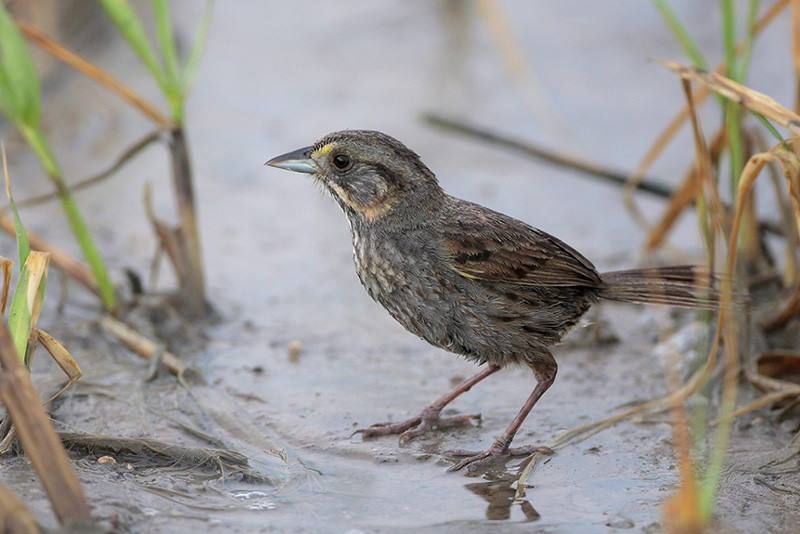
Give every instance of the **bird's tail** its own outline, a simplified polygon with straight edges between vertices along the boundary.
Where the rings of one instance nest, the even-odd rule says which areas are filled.
[[[721,276],[710,272],[706,267],[684,265],[678,266],[633,269],[603,273],[601,277],[605,285],[600,294],[600,298],[615,301],[644,304],[656,304],[712,310],[719,307],[721,297],[720,286]],[[739,293],[734,293],[733,304],[745,302],[747,298]]]

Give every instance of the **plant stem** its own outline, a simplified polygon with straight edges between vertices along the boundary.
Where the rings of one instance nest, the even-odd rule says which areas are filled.
[[[41,131],[23,126],[20,130],[36,154],[49,177],[53,182],[57,190],[70,227],[76,238],[84,256],[91,269],[99,289],[100,295],[103,305],[107,310],[112,311],[116,306],[116,295],[104,262],[81,213],[61,175],[61,170]]]
[[[181,232],[183,238],[188,261],[187,270],[187,276],[180,280],[181,288],[190,310],[197,317],[205,316],[206,310],[205,285],[201,245],[197,223],[191,164],[183,126],[172,131],[170,146],[173,180]]]

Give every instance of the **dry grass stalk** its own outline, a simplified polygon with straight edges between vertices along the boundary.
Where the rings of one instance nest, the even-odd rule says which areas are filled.
[[[658,136],[628,180],[623,190],[623,203],[637,222],[644,228],[649,228],[649,223],[634,201],[634,194],[640,187],[647,172],[662,153],[689,117],[689,105],[683,107]],[[711,91],[703,86],[693,96],[693,100],[699,104],[703,102]]]
[[[172,227],[156,216],[152,201],[152,190],[149,184],[146,183],[144,191],[144,201],[147,218],[151,225],[158,239],[160,251],[165,251],[175,271],[176,277],[180,280],[186,279],[188,275],[189,269],[186,259],[187,253],[182,245],[183,241],[179,227]]]
[[[788,386],[766,394],[737,409],[734,413],[734,417],[738,417],[754,411],[769,407],[788,398],[795,397],[800,397],[800,386],[792,387]]]
[[[198,231],[190,161],[184,134],[182,127],[162,114],[153,106],[108,73],[72,52],[31,26],[23,24],[21,27],[25,35],[44,50],[109,89],[144,114],[162,129],[171,131],[170,146],[173,180],[180,223],[180,262],[184,271],[178,278],[181,285],[181,293],[187,305],[187,310],[193,315],[199,317],[206,315],[205,283],[200,240]],[[175,263],[176,271],[180,268]]]
[[[792,14],[792,55],[795,72],[795,103],[794,108],[800,115],[800,1],[796,0],[792,0],[791,10]]]
[[[53,429],[49,419],[33,386],[30,375],[19,359],[9,332],[4,322],[0,322],[0,364],[2,368],[0,375],[0,397],[5,405],[26,455],[34,468],[50,500],[56,515],[62,524],[67,525],[90,522],[90,510],[79,481],[58,436]]]
[[[692,96],[689,80],[683,80],[682,84],[689,108],[695,147],[696,166],[700,183],[704,185],[707,194],[713,233],[710,237],[710,243],[713,247],[716,236],[723,234],[725,213],[714,176],[714,168],[713,157],[709,150],[703,135]],[[709,260],[713,262],[713,253]]]
[[[157,125],[164,129],[169,129],[173,127],[173,122],[127,86],[115,78],[111,74],[91,63],[72,51],[66,48],[36,28],[23,22],[18,22],[18,26],[26,37],[43,50],[86,76],[96,81],[140,111]]]
[[[0,485],[0,532],[10,534],[38,534],[40,530],[34,516],[21,500],[5,485]]]
[[[50,398],[47,402],[52,402],[81,378],[82,374],[80,366],[71,354],[62,343],[45,331],[37,328],[35,331],[38,340],[67,377],[67,382],[55,393]]]
[[[690,456],[691,446],[689,431],[688,419],[683,401],[677,401],[671,406],[673,441],[673,448],[677,458],[680,481],[680,485],[676,493],[667,499],[664,504],[664,523],[666,531],[672,533],[697,533],[702,532],[703,523],[701,513],[698,506],[699,488],[694,466]],[[668,370],[668,377],[671,389],[676,392],[679,387],[679,382],[676,361],[679,354],[674,354]]]
[[[735,238],[738,234],[744,211],[744,205],[757,179],[766,165],[772,162],[778,163],[789,185],[790,196],[798,229],[800,229],[800,159],[797,155],[798,139],[794,138],[792,142],[792,151],[788,150],[782,145],[778,145],[769,151],[756,154],[749,159],[742,173],[737,192],[737,207],[732,225],[730,246],[735,246]],[[763,376],[753,369],[748,369],[748,379],[757,386],[778,393],[768,398],[772,403],[789,396],[800,395],[800,388],[795,384]],[[781,322],[786,322],[800,311],[800,289],[790,300],[789,304],[779,316]],[[727,266],[730,273],[735,266],[735,252],[729,250]],[[762,408],[767,399],[750,404]]]
[[[92,274],[88,267],[83,263],[73,258],[47,241],[37,234],[28,231],[28,237],[32,249],[48,252],[50,256],[51,263],[60,270],[93,293],[99,295],[99,290]],[[8,217],[4,215],[0,215],[0,229],[10,235],[15,237],[15,229],[14,222]]]
[[[785,249],[784,256],[785,260],[783,278],[784,287],[793,287],[798,279],[798,251],[800,251],[800,236],[798,236],[798,226],[795,222],[791,202],[782,185],[783,179],[780,173],[780,167],[773,161],[767,167],[771,184],[773,186],[775,198],[777,202],[785,241]],[[767,152],[769,148],[760,132],[754,131],[755,145],[760,152]]]
[[[731,282],[733,271],[729,270],[727,277],[723,278],[723,299],[720,305],[719,317],[704,366],[695,372],[686,384],[665,397],[648,401],[633,407],[613,416],[594,422],[588,423],[566,431],[559,435],[551,445],[553,449],[559,448],[577,439],[585,439],[624,420],[647,413],[656,413],[661,412],[683,402],[707,383],[717,366],[718,356],[725,325],[730,322],[728,315],[733,306]],[[710,171],[711,158],[700,129],[700,125],[695,113],[694,96],[687,84],[683,84],[687,100],[687,106],[692,119],[696,153],[696,165],[701,182],[705,181],[709,191],[711,217],[713,222],[714,236],[722,233],[722,222],[724,218],[724,207],[719,199],[719,194]]]
[[[202,317],[206,315],[208,306],[206,301],[205,284],[201,244],[197,222],[195,199],[190,158],[184,132],[180,127],[172,130],[169,146],[171,155],[173,184],[180,223],[178,228],[180,239],[181,262],[186,270],[185,275],[179,277],[182,295],[191,315],[195,317]]]
[[[776,378],[770,374],[775,374],[774,369],[766,369],[762,371],[761,366],[751,359],[748,363],[746,370],[746,374],[749,381],[757,388],[762,391],[769,392],[778,392],[795,391],[800,392],[800,385],[796,383]],[[786,353],[776,352],[768,352],[761,355],[760,359],[772,357],[778,355],[783,355]]]
[[[10,294],[11,277],[13,269],[13,261],[4,257],[0,257],[0,269],[2,269],[3,276],[2,281],[2,293],[0,296],[0,315],[5,314],[8,302],[9,292]]]
[[[779,312],[776,315],[763,323],[762,327],[767,333],[776,331],[783,328],[796,316],[800,313],[800,287],[780,306]]]
[[[175,355],[170,352],[164,350],[151,340],[147,338],[124,323],[109,315],[104,315],[101,320],[100,323],[104,330],[116,338],[123,344],[135,353],[145,359],[151,359],[160,355],[162,364],[174,375],[179,378],[185,375],[187,368]]]
[[[50,255],[45,252],[31,250],[25,262],[25,267],[29,273],[28,282],[26,288],[18,287],[15,297],[20,290],[26,291],[27,306],[30,316],[29,329],[27,333],[28,337],[28,345],[31,351],[35,346],[37,338],[36,329],[41,312],[44,299],[41,295],[46,284],[50,259]],[[12,307],[11,314],[13,316],[14,306],[12,302]],[[13,317],[8,318],[11,326]]]
[[[179,467],[200,468],[204,466],[230,473],[238,471],[246,473],[252,473],[247,456],[233,450],[224,448],[210,448],[188,447],[169,443],[149,438],[132,438],[63,432],[58,435],[63,443],[70,447],[84,449],[91,454],[106,453],[111,453],[115,456],[131,456],[141,459],[146,459],[155,464],[163,464],[172,467]]]
[[[753,112],[758,113],[776,122],[796,135],[800,135],[800,116],[782,105],[767,95],[749,88],[715,72],[709,73],[693,67],[685,66],[675,62],[667,61],[662,64],[685,79],[694,80],[706,85],[713,91]]]
[[[645,251],[650,252],[661,246],[676,222],[685,209],[695,204],[697,197],[702,191],[702,180],[696,162],[693,162],[686,174],[683,181],[672,197],[666,209],[657,223],[650,228],[645,243]],[[725,145],[726,140],[725,129],[720,129],[714,137],[709,150],[711,159],[711,166],[716,167],[721,153]]]
[[[691,116],[688,104],[681,109],[665,128],[659,134],[628,181],[624,190],[624,204],[633,216],[646,229],[650,225],[633,200],[633,194],[639,187],[645,175],[686,121]],[[753,39],[773,22],[777,17],[789,4],[789,0],[776,0],[756,22],[752,32]],[[696,105],[700,105],[710,93],[708,87],[702,86],[691,96]],[[739,54],[744,48],[746,40],[742,40],[737,45],[735,53]],[[725,63],[720,63],[713,71],[719,73],[724,71],[726,67]]]

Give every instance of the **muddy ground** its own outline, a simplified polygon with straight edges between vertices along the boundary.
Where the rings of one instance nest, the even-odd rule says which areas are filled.
[[[643,234],[622,206],[620,190],[430,129],[417,118],[421,111],[437,110],[578,153],[612,166],[630,170],[683,99],[678,81],[650,59],[681,56],[650,4],[628,0],[614,3],[562,2],[506,2],[531,70],[513,81],[484,24],[457,2],[218,2],[204,60],[187,110],[211,300],[221,319],[213,325],[177,324],[163,306],[140,307],[131,320],[155,322],[164,340],[206,381],[184,389],[168,374],[147,382],[148,365],[101,334],[92,297],[71,285],[63,315],[54,310],[61,284],[51,280],[44,327],[63,338],[83,366],[85,377],[57,406],[53,415],[61,431],[115,437],[148,438],[175,445],[232,450],[239,454],[204,461],[183,451],[165,458],[159,445],[136,454],[72,445],[72,456],[96,515],[105,525],[132,532],[222,532],[289,531],[330,532],[426,531],[658,532],[662,521],[662,504],[677,482],[668,417],[626,423],[565,448],[536,468],[524,501],[513,500],[518,462],[475,476],[447,473],[446,449],[487,447],[513,416],[534,384],[527,369],[506,369],[454,403],[453,411],[484,414],[480,427],[440,433],[400,448],[392,437],[365,442],[349,435],[359,425],[411,416],[474,367],[405,333],[362,290],[353,271],[347,225],[335,205],[306,179],[261,166],[268,157],[309,143],[328,131],[351,127],[380,129],[402,139],[419,152],[450,192],[514,215],[565,239],[606,270],[637,264]],[[558,352],[559,378],[524,426],[517,442],[548,443],[563,430],[607,416],[626,404],[666,393],[665,360],[654,350],[660,330],[683,328],[693,316],[625,306],[605,306],[593,320],[621,339],[617,344],[590,343],[583,327]],[[720,528],[732,532],[789,532],[799,524],[797,459],[762,468],[790,440],[798,420],[781,421],[766,411],[737,420],[717,511]],[[70,181],[95,173],[149,128],[145,120],[94,85],[58,69],[48,78],[45,124]],[[78,196],[120,284],[126,267],[147,276],[155,245],[140,201],[144,184],[152,184],[158,213],[173,214],[165,150],[153,147],[114,178]],[[759,41],[753,61],[753,85],[788,103],[792,98],[788,16]],[[80,50],[155,101],[159,95],[133,56],[115,40],[80,40]],[[2,477],[50,528],[56,524],[42,490],[23,456],[0,462]],[[717,11],[687,0],[673,3],[711,58],[720,58]],[[17,198],[50,190],[34,161],[13,137],[9,140]],[[77,252],[57,205],[26,210],[24,222],[68,250]],[[684,217],[663,259],[683,262],[702,257],[692,217]],[[653,170],[665,182],[676,184],[693,149],[686,133]],[[200,2],[175,2],[181,34],[189,39],[201,9]],[[40,354],[35,367],[36,382],[46,391],[59,374]],[[641,208],[653,217],[661,202],[642,197]],[[171,288],[170,275],[163,268],[155,292]],[[13,256],[13,244],[6,238],[2,251]],[[117,464],[97,463],[107,453]]]

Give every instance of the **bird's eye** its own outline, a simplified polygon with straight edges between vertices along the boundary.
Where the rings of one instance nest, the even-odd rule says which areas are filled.
[[[338,170],[343,171],[348,170],[352,166],[352,162],[350,157],[344,154],[339,154],[334,156],[332,160],[334,165]]]

